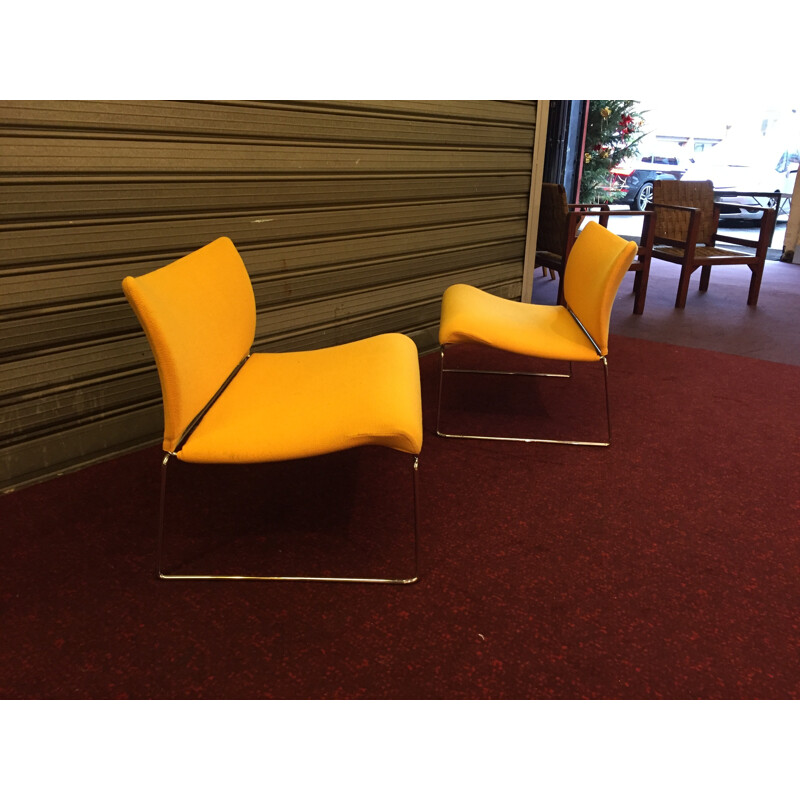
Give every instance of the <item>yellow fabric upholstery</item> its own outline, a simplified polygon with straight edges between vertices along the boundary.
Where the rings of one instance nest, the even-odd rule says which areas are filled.
[[[448,288],[443,295],[439,338],[440,344],[477,343],[524,355],[578,361],[597,361],[598,355],[565,307],[524,304],[518,301],[501,298],[466,284],[457,284]]]
[[[603,352],[607,354],[610,316],[615,297],[622,281],[637,253],[638,248],[635,242],[625,240],[591,220],[581,232],[570,252],[564,278],[564,297],[567,305],[584,325]]]
[[[173,451],[180,435],[211,398],[250,350],[255,330],[255,303],[249,275],[231,239],[223,237],[164,267],[137,278],[127,277],[122,281],[123,290],[145,331],[156,361],[163,395],[165,428],[163,445],[164,451]]]
[[[412,340],[401,334],[385,334],[331,348],[293,353],[256,353],[251,357],[214,404],[178,454],[183,461],[223,463],[276,461],[317,455],[364,445],[381,445],[416,455],[422,447],[422,420],[417,349]]]
[[[384,334],[355,342],[314,351],[251,354],[176,454],[181,460],[202,463],[248,463],[283,460],[323,454],[362,445],[380,445],[418,455],[422,444],[422,418],[418,354],[414,342],[403,334]],[[122,286],[147,335],[157,363],[163,393],[165,422],[163,449],[173,452],[186,428],[207,405],[250,351],[255,331],[255,303],[249,275],[232,241],[223,237],[176,262],[138,278],[126,277]]]
[[[439,336],[441,345],[474,342],[525,355],[572,361],[594,361],[607,354],[610,313],[617,290],[637,251],[637,244],[626,241],[595,222],[589,221],[570,252],[565,273],[564,299],[603,351],[598,355],[588,338],[565,307],[529,304],[497,297],[474,287],[460,284],[449,287],[443,295]]]

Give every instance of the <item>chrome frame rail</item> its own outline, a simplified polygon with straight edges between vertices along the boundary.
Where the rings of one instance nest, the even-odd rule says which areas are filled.
[[[419,512],[418,501],[419,487],[418,468],[419,456],[413,455],[414,537],[414,578],[371,578],[308,576],[270,576],[236,575],[186,574],[165,573],[163,569],[163,549],[165,534],[165,523],[167,467],[170,458],[177,453],[167,452],[162,462],[161,493],[160,497],[157,554],[158,578],[166,580],[240,580],[263,581],[302,581],[325,582],[401,584],[413,584],[419,579],[419,551],[418,544]]]
[[[437,435],[446,438],[472,439],[494,441],[506,441],[530,443],[566,444],[570,445],[608,447],[611,442],[611,427],[608,385],[608,362],[605,356],[600,355],[600,350],[581,324],[582,329],[586,334],[598,352],[599,358],[603,365],[606,416],[607,420],[608,441],[603,442],[533,438],[491,436],[448,433],[442,432],[440,423],[443,387],[443,377],[445,372],[453,372],[485,374],[516,375],[538,377],[554,377],[567,378],[572,376],[572,362],[570,362],[570,375],[544,373],[488,371],[482,370],[450,369],[444,369],[444,357],[445,345],[440,346],[440,375],[437,411],[436,431]]]

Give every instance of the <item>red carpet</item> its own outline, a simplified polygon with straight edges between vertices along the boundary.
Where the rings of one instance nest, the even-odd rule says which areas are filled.
[[[278,583],[162,582],[153,577],[160,451],[140,452],[0,498],[2,541],[0,698],[798,698],[800,694],[800,430],[800,367],[616,336],[611,342],[610,383],[614,442],[609,449],[443,440],[433,433],[439,356],[422,358],[426,435],[420,465],[420,583],[408,586]],[[397,455],[364,449],[313,462],[209,473],[179,518],[192,536],[173,540],[172,563],[179,568],[208,555],[221,560],[226,546],[250,568],[260,559],[292,568],[298,563],[360,572],[406,572],[411,552],[408,517],[380,512],[410,499],[410,462]],[[594,403],[590,421],[580,410],[603,389],[599,371],[585,365],[574,381],[547,386],[524,380],[459,378],[446,397],[450,421],[515,428],[559,421],[603,428],[602,406]],[[216,484],[227,502],[215,518],[209,500]],[[212,521],[223,537],[199,536],[199,526]],[[271,522],[281,525],[281,536],[261,536]],[[488,403],[503,410],[501,415],[483,414]]]

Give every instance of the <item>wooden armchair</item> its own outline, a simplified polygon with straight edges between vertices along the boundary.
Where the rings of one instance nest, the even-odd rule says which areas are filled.
[[[610,216],[643,216],[642,236],[636,257],[630,267],[630,271],[635,271],[634,288],[635,299],[633,314],[643,314],[652,252],[652,211],[610,210],[608,204],[568,204],[565,187],[559,184],[543,183],[542,188],[535,265],[559,274],[558,304],[564,305],[563,275],[569,253],[576,239],[583,221],[588,216],[596,216],[603,227],[607,227]]]
[[[747,304],[755,306],[757,302],[768,248],[772,239],[776,218],[776,209],[755,207],[763,211],[758,239],[755,243],[751,240],[717,233],[721,208],[715,201],[712,181],[655,181],[653,207],[655,211],[653,247],[653,255],[660,259],[681,265],[675,308],[685,307],[691,273],[701,268],[700,291],[706,291],[709,285],[711,266],[741,264],[749,267],[752,273]],[[748,252],[717,247],[717,241],[748,247]]]

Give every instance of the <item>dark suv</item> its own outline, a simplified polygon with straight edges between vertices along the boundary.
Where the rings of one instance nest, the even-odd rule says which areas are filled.
[[[682,166],[680,155],[666,149],[641,155],[632,160],[624,162],[611,170],[609,185],[604,190],[611,192],[624,192],[624,197],[614,202],[629,204],[632,210],[645,210],[647,203],[652,200],[654,180],[679,180],[686,170],[686,166]]]

